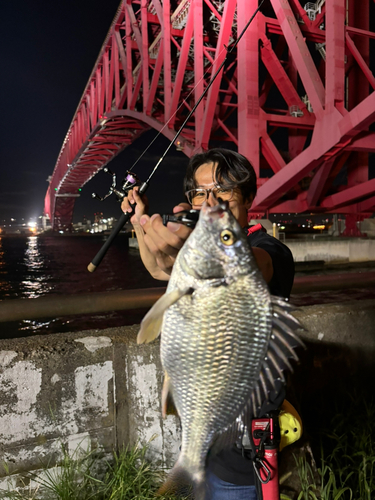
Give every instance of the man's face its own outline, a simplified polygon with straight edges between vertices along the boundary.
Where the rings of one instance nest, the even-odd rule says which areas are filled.
[[[247,225],[247,212],[252,203],[252,199],[244,200],[240,189],[236,188],[234,191],[233,197],[229,202],[229,207],[232,213],[243,228]],[[196,171],[194,176],[197,188],[203,188],[210,189],[215,187],[215,174],[217,163],[203,163]],[[207,202],[209,206],[217,205],[217,201],[210,191]],[[201,207],[193,205],[193,209],[198,209]]]

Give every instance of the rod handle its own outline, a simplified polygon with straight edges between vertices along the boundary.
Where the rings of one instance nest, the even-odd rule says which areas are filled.
[[[89,272],[93,273],[100,264],[108,250],[111,245],[118,234],[128,221],[134,213],[136,204],[130,204],[133,212],[122,213],[115,227],[99,251],[94,258],[87,267]],[[148,183],[144,182],[140,187],[139,192],[140,195],[144,194],[148,187]]]
[[[134,214],[134,209],[132,213],[123,213],[120,217],[114,229],[96,255],[90,263],[87,268],[89,272],[94,272],[101,262],[107,252],[113,241],[129,219]]]

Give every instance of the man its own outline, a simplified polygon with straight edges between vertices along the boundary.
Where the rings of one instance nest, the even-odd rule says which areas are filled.
[[[174,209],[175,213],[188,208],[200,209],[204,202],[211,206],[217,204],[219,198],[228,202],[230,210],[247,233],[257,263],[272,294],[288,298],[292,287],[294,276],[294,264],[292,255],[289,249],[279,241],[265,233],[260,227],[248,228],[247,215],[256,194],[256,175],[250,163],[244,156],[229,150],[217,148],[192,157],[188,165],[184,183],[185,195],[189,204],[181,204]],[[139,197],[138,188],[134,188],[123,202],[122,207],[124,212],[131,211],[129,203],[136,203],[135,214],[130,218],[138,239],[142,261],[152,276],[157,279],[168,280],[178,252],[192,230],[183,225],[170,222],[164,227],[161,215],[155,214],[150,218],[147,214],[147,199]],[[251,462],[243,457],[242,448],[234,444],[231,449],[226,449],[208,459],[207,481],[208,485],[207,500],[236,500],[249,499],[253,500],[257,498],[253,468]],[[284,399],[285,390],[280,387],[280,392],[271,395],[265,411],[278,408]]]

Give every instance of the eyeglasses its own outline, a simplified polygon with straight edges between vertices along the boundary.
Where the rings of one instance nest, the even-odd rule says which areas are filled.
[[[185,192],[185,196],[187,197],[188,201],[191,205],[198,206],[202,205],[208,199],[209,193],[213,194],[215,198],[220,198],[224,201],[228,201],[232,200],[234,192],[234,188],[228,188],[217,186],[213,188],[208,189],[204,188],[198,188]]]

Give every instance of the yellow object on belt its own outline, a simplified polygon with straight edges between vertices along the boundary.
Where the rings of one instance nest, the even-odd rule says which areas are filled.
[[[281,438],[280,440],[279,451],[281,451],[284,447],[289,445],[296,441],[301,437],[303,429],[302,424],[301,418],[298,413],[292,405],[285,399],[280,410],[279,418],[280,434]]]

